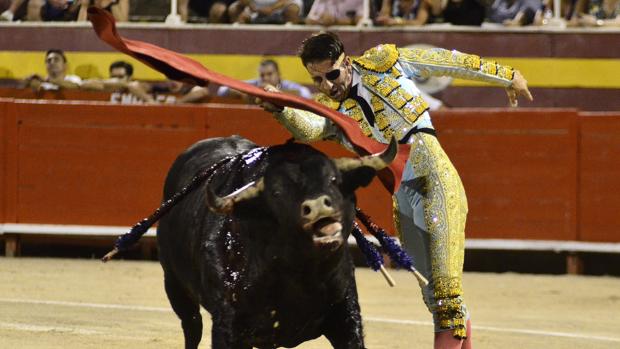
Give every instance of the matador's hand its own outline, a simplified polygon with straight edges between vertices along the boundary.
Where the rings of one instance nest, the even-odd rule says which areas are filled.
[[[529,101],[533,101],[533,98],[527,86],[527,82],[521,73],[517,70],[515,70],[512,82],[512,84],[506,88],[506,90],[509,100],[511,107],[518,107],[518,96],[520,95],[527,98]]]
[[[263,100],[259,98],[255,98],[254,103],[258,105],[268,112],[274,113],[278,112],[282,112],[283,108],[283,107],[274,104]],[[266,84],[268,85],[263,86],[264,90],[270,92],[280,92],[277,88],[272,85]]]

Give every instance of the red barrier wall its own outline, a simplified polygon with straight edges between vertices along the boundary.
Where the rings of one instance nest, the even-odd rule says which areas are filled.
[[[0,121],[2,165],[0,196],[0,222],[129,226],[149,214],[159,205],[164,177],[174,158],[193,142],[206,137],[240,134],[262,145],[277,144],[289,138],[288,132],[269,115],[254,107],[239,105],[167,106],[126,106],[93,102],[13,101],[0,99]],[[620,205],[619,184],[620,164],[613,159],[620,149],[620,115],[580,115],[574,110],[503,110],[474,109],[434,112],[434,121],[441,143],[461,174],[468,196],[470,207],[467,229],[467,237],[604,241],[620,241],[614,233],[620,219],[615,212]],[[373,216],[379,224],[391,230],[391,198],[376,179],[371,186],[358,192],[360,206]],[[332,156],[348,155],[343,148],[333,143],[321,142],[316,146]]]
[[[467,224],[468,236],[482,238],[550,239],[571,240],[576,239],[576,212],[577,112],[573,110],[479,110],[466,110],[435,113],[433,117],[440,141],[461,175],[467,192],[470,211]]]
[[[174,109],[144,106],[119,106],[98,104],[24,103],[15,103],[19,147],[17,151],[18,189],[17,222],[119,225],[129,225],[158,206],[161,199],[161,190],[163,179],[169,165],[183,148],[205,136],[205,109],[179,107]]]
[[[584,113],[580,119],[581,136],[580,141],[580,164],[579,171],[580,179],[579,204],[580,210],[579,239],[589,241],[601,241],[616,242],[620,241],[620,236],[617,232],[620,225],[620,158],[620,112],[613,113]]]

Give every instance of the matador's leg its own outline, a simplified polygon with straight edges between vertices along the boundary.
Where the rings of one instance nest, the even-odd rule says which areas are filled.
[[[467,208],[465,193],[458,174],[434,136],[423,134],[416,134],[413,138],[411,154],[399,192],[394,196],[399,210],[401,238],[406,249],[412,256],[419,271],[429,279],[430,284],[422,289],[426,305],[432,313],[436,331],[451,330],[456,338],[465,338],[466,330],[467,310],[462,298],[462,272],[464,253],[464,231]]]

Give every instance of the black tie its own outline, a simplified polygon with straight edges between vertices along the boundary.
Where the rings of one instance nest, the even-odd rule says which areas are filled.
[[[371,127],[374,127],[375,117],[373,112],[370,106],[366,101],[366,100],[357,94],[357,90],[358,84],[352,86],[349,92],[348,98],[354,99],[358,103],[362,109],[364,115]]]

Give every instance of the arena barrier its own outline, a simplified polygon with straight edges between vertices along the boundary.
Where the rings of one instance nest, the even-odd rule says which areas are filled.
[[[176,106],[122,105],[99,102],[27,100],[0,98],[2,172],[0,176],[0,234],[4,237],[6,256],[19,254],[19,237],[28,234],[55,237],[115,235],[148,215],[159,205],[164,177],[174,158],[189,145],[202,138],[239,134],[263,145],[283,143],[290,135],[270,115],[253,106],[213,104]],[[581,113],[572,109],[453,109],[432,114],[439,138],[461,175],[467,191],[470,211],[467,226],[467,247],[473,249],[539,249],[574,252],[620,252],[620,238],[614,232],[620,221],[615,211],[620,205],[620,163],[614,159],[620,151],[620,113]],[[371,186],[358,192],[359,204],[377,223],[391,231],[391,198],[376,180]],[[352,155],[336,144],[321,142],[315,146],[332,156]]]

